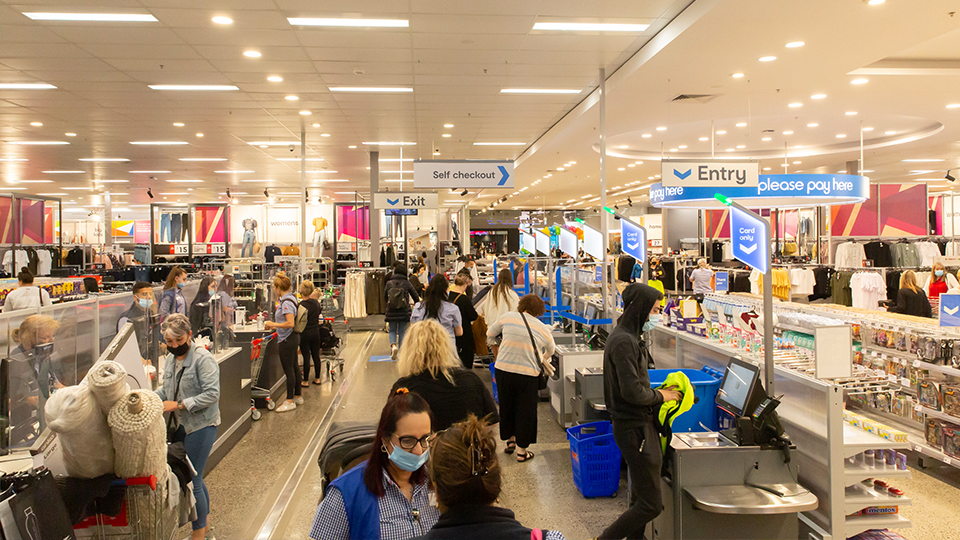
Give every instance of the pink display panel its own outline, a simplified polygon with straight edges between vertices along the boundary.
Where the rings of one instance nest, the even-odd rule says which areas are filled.
[[[927,234],[928,206],[926,188],[925,184],[881,184],[879,188],[879,197],[881,229],[880,236],[903,236],[914,235],[923,236]]]

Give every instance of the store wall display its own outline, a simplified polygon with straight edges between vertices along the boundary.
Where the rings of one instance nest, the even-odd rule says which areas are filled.
[[[877,218],[879,197],[877,185],[871,185],[870,190],[870,195],[869,199],[860,204],[831,206],[831,231],[834,236],[877,236],[879,231]]]
[[[0,243],[13,243],[14,236],[14,232],[17,226],[17,218],[13,209],[13,199],[10,197],[0,197],[0,239]]]
[[[194,238],[194,242],[203,244],[214,243],[224,243],[227,239],[226,228],[226,224],[228,220],[229,208],[222,206],[215,206],[205,207],[199,206],[194,208],[195,233]]]
[[[925,184],[880,184],[879,189],[879,204],[880,212],[881,236],[923,236],[928,234],[928,217],[926,201],[927,197]]]
[[[58,205],[56,202],[51,202],[45,205],[44,212],[44,243],[56,243],[56,238],[57,209]]]
[[[336,225],[337,229],[337,241],[370,240],[369,227],[369,206],[337,205]]]
[[[18,199],[21,207],[21,231],[19,243],[23,245],[29,245],[42,244],[44,240],[44,201],[31,199]]]
[[[930,218],[928,225],[929,229],[931,235],[945,235],[944,229],[946,224],[944,208],[946,201],[952,199],[952,197],[934,196],[928,197],[928,214]]]
[[[134,225],[134,242],[137,244],[148,244],[150,240],[150,220],[135,220]]]
[[[721,238],[725,239],[730,237],[729,209],[724,210],[704,210],[707,233],[707,237],[716,239]]]
[[[133,237],[135,232],[135,221],[131,220],[113,220],[111,226],[112,233],[114,238],[124,238]]]

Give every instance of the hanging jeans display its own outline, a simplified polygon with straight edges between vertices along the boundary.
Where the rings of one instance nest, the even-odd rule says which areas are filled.
[[[241,257],[252,257],[256,235],[254,230],[248,229],[244,230],[242,242]],[[247,253],[249,248],[249,254]]]
[[[168,243],[169,241],[171,230],[171,218],[170,214],[161,214],[160,219],[160,229],[158,241],[160,243]]]
[[[176,241],[180,243],[185,243],[188,237],[189,221],[189,214],[183,213],[181,216],[181,234],[180,239]]]
[[[173,214],[170,216],[171,222],[171,243],[179,243],[181,234],[181,214]]]
[[[313,242],[313,257],[318,257],[322,256],[322,251],[318,251],[318,247],[322,247],[322,246],[325,241],[325,228],[315,232]]]

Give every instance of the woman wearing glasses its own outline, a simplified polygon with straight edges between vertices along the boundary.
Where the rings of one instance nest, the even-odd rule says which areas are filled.
[[[309,536],[314,540],[405,540],[423,535],[430,530],[440,517],[433,492],[429,488],[425,464],[429,458],[428,441],[431,436],[432,415],[428,404],[418,395],[401,387],[391,396],[383,410],[378,425],[376,439],[379,443],[373,450],[368,461],[352,469],[332,482],[317,509]]]

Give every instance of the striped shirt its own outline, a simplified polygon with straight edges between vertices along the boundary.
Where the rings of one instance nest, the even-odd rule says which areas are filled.
[[[488,342],[492,339],[502,335],[502,340],[496,360],[496,368],[503,371],[523,375],[538,376],[541,370],[540,363],[541,359],[549,357],[555,352],[555,344],[551,329],[534,317],[528,314],[521,314],[515,311],[511,311],[504,314],[489,327],[487,332]],[[529,324],[530,329],[536,341],[539,357],[535,353],[524,320]]]
[[[385,488],[385,495],[378,500],[380,519],[380,540],[406,540],[421,536],[431,529],[439,519],[440,513],[435,503],[430,504],[435,499],[426,484],[415,485],[412,500],[408,500],[387,472],[383,471],[383,484]],[[335,488],[330,488],[317,508],[309,535],[312,540],[348,540],[350,536],[348,518],[341,492]]]

